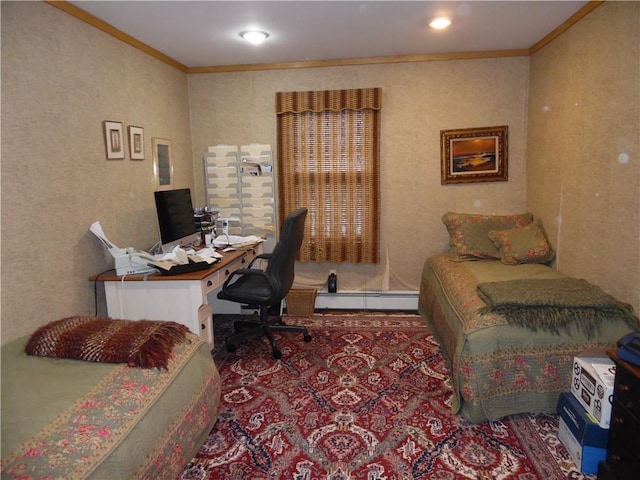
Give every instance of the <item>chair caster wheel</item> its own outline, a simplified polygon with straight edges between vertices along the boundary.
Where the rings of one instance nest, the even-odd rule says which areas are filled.
[[[227,351],[230,352],[235,352],[236,350],[236,346],[232,344],[227,344],[226,347]]]
[[[282,352],[280,350],[274,349],[276,350],[273,350],[272,354],[275,359],[279,359],[282,358]]]
[[[307,334],[304,334],[304,341],[307,342],[307,343],[312,341],[312,339],[311,335]]]

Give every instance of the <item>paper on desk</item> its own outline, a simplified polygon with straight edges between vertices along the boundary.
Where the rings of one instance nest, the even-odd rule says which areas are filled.
[[[226,235],[223,234],[216,237],[212,242],[215,247],[224,247],[231,246],[236,247],[250,245],[266,241],[262,238],[257,236],[252,235],[248,236],[244,236]]]
[[[192,250],[187,252],[191,255],[195,255],[206,261],[211,264],[220,259],[223,258],[223,255],[215,251],[214,247],[206,247],[197,251]]]
[[[180,246],[176,246],[169,252],[163,255],[161,255],[159,260],[163,262],[172,262],[179,265],[184,265],[189,263],[189,257],[190,253],[195,253],[192,251],[186,251],[182,248]]]
[[[205,262],[211,264],[224,257],[212,248],[205,248],[196,252],[194,249],[185,250],[179,247],[175,247],[171,252],[158,256],[155,263],[168,270],[171,264],[180,265],[184,265],[190,263],[194,263]]]

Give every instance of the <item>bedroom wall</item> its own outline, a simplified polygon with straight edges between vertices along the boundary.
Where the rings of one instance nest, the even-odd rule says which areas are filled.
[[[176,187],[193,187],[187,83],[185,74],[42,2],[11,2],[1,1],[2,38],[2,170],[1,187],[2,225],[1,283],[2,323],[1,332],[3,344],[49,321],[76,314],[94,315],[93,284],[88,281],[89,276],[113,267],[112,258],[88,229],[93,221],[100,220],[110,240],[120,246],[150,247],[159,237],[153,194],[155,188],[151,156],[151,137],[172,139]],[[127,125],[144,126],[146,159],[138,162],[127,159],[106,161],[102,120],[122,121],[126,132]]]
[[[186,75],[42,2],[2,2],[2,108],[1,247],[2,344],[49,321],[72,314],[94,314],[94,291],[87,277],[111,267],[112,259],[87,228],[95,220],[100,220],[111,240],[118,245],[148,248],[159,238],[152,195],[155,189],[150,151],[152,136],[172,139],[177,187],[194,187],[197,202],[204,202],[201,153],[211,144],[275,143],[274,92],[281,91],[381,86],[384,92],[382,139],[382,195],[383,265],[338,268],[340,289],[415,290],[424,257],[446,249],[447,234],[439,219],[445,211],[504,213],[529,209],[542,217],[558,252],[560,270],[590,279],[639,309],[639,249],[638,88],[638,3],[606,3],[532,57],[437,62],[261,72]],[[440,186],[439,130],[444,129],[509,124],[509,182]],[[115,120],[144,127],[147,158],[142,162],[105,160],[102,120]],[[324,284],[329,265],[303,266],[301,280],[308,284]],[[626,165],[617,160],[621,151],[630,155]],[[530,60],[531,66],[531,98],[528,102]],[[531,112],[527,132],[527,101]],[[525,173],[525,155],[530,159]]]
[[[527,208],[541,216],[557,253],[556,267],[562,272],[589,280],[621,300],[632,304],[636,312],[640,311],[640,31],[640,2],[606,2],[566,32],[531,57],[527,166]]]
[[[204,183],[202,155],[210,145],[260,143],[276,145],[275,91],[286,91],[383,87],[381,159],[381,195],[382,263],[378,265],[301,264],[297,266],[296,283],[323,287],[330,269],[337,269],[339,289],[376,291],[395,290],[418,290],[423,261],[428,256],[442,251],[447,247],[448,235],[440,219],[447,210],[496,214],[522,212],[525,204],[525,136],[529,59],[524,57],[286,70],[189,75],[190,106],[196,185],[199,197],[204,200]],[[509,182],[441,186],[440,181],[440,130],[488,126],[509,125]]]

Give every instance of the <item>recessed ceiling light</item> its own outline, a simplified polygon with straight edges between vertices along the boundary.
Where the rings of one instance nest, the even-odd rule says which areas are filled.
[[[429,26],[435,29],[443,29],[447,27],[452,23],[450,19],[443,17],[437,17],[439,18],[435,18],[429,22]]]
[[[253,44],[260,44],[269,37],[268,33],[261,31],[251,30],[249,31],[244,31],[239,34],[241,37]]]

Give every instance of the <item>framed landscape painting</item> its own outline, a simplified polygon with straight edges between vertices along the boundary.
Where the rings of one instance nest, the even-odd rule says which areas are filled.
[[[441,184],[508,181],[508,126],[487,127],[449,130],[441,130]]]

